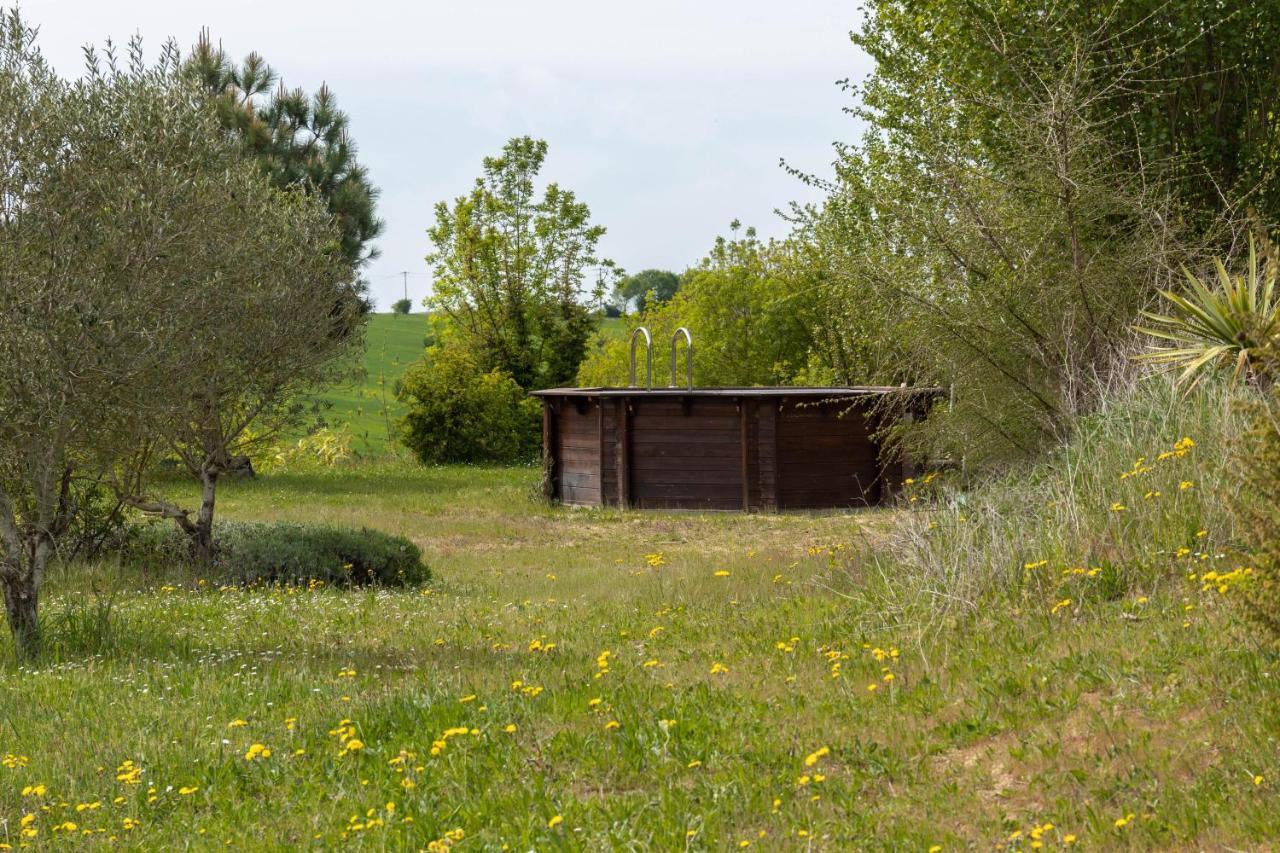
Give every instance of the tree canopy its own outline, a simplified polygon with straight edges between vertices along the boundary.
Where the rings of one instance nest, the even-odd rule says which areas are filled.
[[[287,88],[278,72],[259,53],[251,52],[237,65],[204,31],[184,63],[183,72],[211,97],[222,126],[234,132],[277,188],[301,186],[323,198],[339,227],[342,256],[354,271],[378,255],[371,242],[382,232],[384,225],[375,212],[379,192],[357,158],[357,147],[351,136],[348,115],[339,108],[335,94],[326,84],[311,95],[299,88]]]
[[[655,269],[647,269],[633,275],[627,276],[619,281],[614,292],[623,309],[630,305],[638,312],[643,312],[648,306],[670,300],[681,286],[681,278],[673,272]]]
[[[818,360],[810,358],[817,344],[814,339],[820,295],[814,280],[813,246],[799,235],[784,241],[762,242],[751,227],[739,232],[739,223],[733,222],[730,237],[719,237],[706,257],[683,275],[684,285],[667,300],[651,302],[636,320],[651,330],[654,342],[655,385],[667,385],[668,345],[676,329],[684,325],[693,331],[695,352],[695,381],[701,385],[779,385],[807,381]],[[603,341],[583,364],[576,381],[585,386],[626,384],[629,372],[629,340]]]
[[[484,158],[482,172],[469,195],[435,205],[435,224],[428,232],[435,249],[426,259],[434,271],[434,294],[426,304],[448,316],[457,331],[457,344],[468,348],[481,371],[501,370],[527,391],[562,384],[574,378],[598,319],[588,303],[599,301],[614,270],[612,262],[596,257],[596,247],[606,229],[591,222],[589,207],[571,192],[551,182],[538,197],[534,184],[547,155],[547,143],[527,137],[510,139],[499,156]]]
[[[219,424],[252,422],[275,398],[314,356],[354,338],[351,314],[334,312],[341,293],[350,293],[351,274],[327,209],[312,195],[275,189],[220,125],[204,97],[180,76],[177,47],[169,43],[154,67],[143,63],[141,42],[133,41],[123,62],[111,45],[102,55],[89,50],[86,75],[72,84],[55,77],[36,49],[34,30],[12,11],[0,19],[0,271],[0,577],[10,627],[22,654],[39,650],[38,600],[45,568],[96,486],[105,482],[142,482],[139,448],[159,444],[180,451],[193,433],[206,444]],[[289,291],[292,281],[302,281],[318,309],[312,312]],[[264,373],[282,360],[287,365],[270,378]],[[303,337],[297,325],[306,321],[314,332]]]

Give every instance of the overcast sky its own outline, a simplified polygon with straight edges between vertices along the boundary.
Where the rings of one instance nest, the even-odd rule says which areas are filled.
[[[361,158],[382,193],[379,211],[387,226],[379,244],[383,255],[365,271],[381,309],[402,294],[401,271],[409,271],[409,296],[419,301],[431,282],[425,262],[433,204],[468,192],[485,155],[497,152],[509,137],[527,134],[547,139],[550,154],[542,176],[575,191],[608,230],[601,250],[631,272],[652,266],[679,271],[699,259],[734,217],[771,237],[787,230],[773,210],[817,196],[779,168],[781,158],[805,170],[829,175],[833,141],[854,139],[858,132],[836,80],[865,76],[870,63],[847,39],[859,18],[854,3],[819,0],[572,2],[568,0],[296,2],[265,0],[188,3],[181,0],[26,0],[23,14],[40,28],[39,45],[64,76],[80,74],[82,45],[143,35],[151,55],[168,36],[187,49],[205,25],[234,58],[258,50],[291,85],[311,90],[328,81],[349,116]]]

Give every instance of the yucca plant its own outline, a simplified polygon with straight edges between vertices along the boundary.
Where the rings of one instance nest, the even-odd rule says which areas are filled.
[[[1177,382],[1196,384],[1207,369],[1234,364],[1234,382],[1253,373],[1258,351],[1280,331],[1280,306],[1275,287],[1277,272],[1275,262],[1268,261],[1261,270],[1254,240],[1250,237],[1247,274],[1231,276],[1220,259],[1216,259],[1217,281],[1204,282],[1183,267],[1190,289],[1185,295],[1161,290],[1161,296],[1172,306],[1169,314],[1141,311],[1154,326],[1135,326],[1137,331],[1169,343],[1152,344],[1151,351],[1135,357],[1171,370],[1182,368]]]

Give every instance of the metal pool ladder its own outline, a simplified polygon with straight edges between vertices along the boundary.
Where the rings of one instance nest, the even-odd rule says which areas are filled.
[[[645,342],[646,352],[646,390],[653,391],[652,376],[652,340],[648,329],[642,326],[636,328],[631,335],[630,344],[630,361],[629,388],[636,388],[636,346],[638,338],[642,336]]]
[[[693,389],[693,343],[690,331],[685,327],[680,327],[673,334],[671,342],[670,367],[670,381],[669,388],[674,389],[678,387],[677,381],[678,371],[678,348],[679,338],[682,333],[687,343],[687,388],[691,393]]]

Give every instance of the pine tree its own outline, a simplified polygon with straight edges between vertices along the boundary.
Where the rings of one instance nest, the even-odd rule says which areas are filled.
[[[336,96],[326,84],[310,95],[300,88],[287,88],[279,75],[258,52],[251,53],[238,65],[230,60],[220,45],[215,46],[205,30],[184,63],[185,73],[212,97],[221,123],[242,138],[248,152],[257,159],[274,184],[283,187],[301,185],[324,198],[339,227],[342,255],[356,272],[378,253],[370,244],[383,230],[383,223],[375,214],[379,192],[356,157],[357,149],[350,137],[348,116],[338,106]],[[362,297],[367,293],[367,284],[358,283]]]

